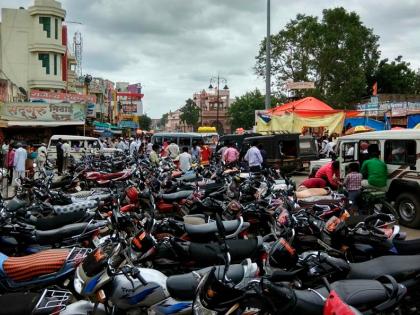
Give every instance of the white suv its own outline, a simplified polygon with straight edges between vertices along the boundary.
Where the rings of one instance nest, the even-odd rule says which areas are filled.
[[[369,132],[344,136],[339,138],[336,146],[337,157],[340,162],[340,176],[344,178],[348,164],[356,162],[363,163],[364,160],[368,159],[366,149],[369,144],[375,143],[379,146],[381,153],[380,158],[386,163],[388,168],[387,199],[395,202],[395,208],[398,212],[400,217],[400,223],[409,227],[420,227],[420,130],[412,129],[396,130]]]

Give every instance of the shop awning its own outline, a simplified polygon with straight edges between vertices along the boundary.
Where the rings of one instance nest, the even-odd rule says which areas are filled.
[[[2,120],[4,121],[0,121],[0,127],[5,127],[3,128],[12,127],[50,127],[69,126],[84,125],[84,121],[6,121]]]

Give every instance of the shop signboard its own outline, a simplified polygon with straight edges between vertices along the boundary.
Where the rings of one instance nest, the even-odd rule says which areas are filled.
[[[133,121],[125,120],[119,122],[118,127],[122,129],[126,128],[133,129],[137,129],[139,127],[137,123]]]
[[[21,102],[19,103],[6,103],[1,105],[1,115],[2,119],[11,120],[15,120],[22,121],[20,120],[43,121],[85,121],[85,104],[76,103],[72,104],[57,104],[37,103]]]
[[[314,89],[315,87],[315,86],[314,82],[286,82],[286,89],[291,90],[309,89]]]
[[[85,95],[73,93],[51,92],[35,90],[31,90],[30,97],[31,101],[43,101],[49,103],[60,103],[64,102],[69,103],[84,103],[82,102],[96,103],[96,95]]]

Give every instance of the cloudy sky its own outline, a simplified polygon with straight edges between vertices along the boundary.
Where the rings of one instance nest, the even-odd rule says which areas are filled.
[[[83,72],[117,81],[142,82],[145,95],[144,102],[146,114],[154,118],[159,118],[164,113],[178,108],[195,92],[209,86],[209,78],[218,74],[227,79],[233,96],[238,96],[249,90],[256,88],[264,89],[264,81],[256,76],[252,69],[260,42],[265,35],[266,19],[266,0],[66,0],[62,0],[63,7],[67,10],[66,20],[79,22],[84,25],[69,24],[70,36],[77,30],[82,32],[84,42],[83,59]],[[272,33],[277,32],[298,13],[320,16],[323,9],[341,6],[358,13],[364,23],[380,36],[382,57],[393,58],[400,54],[415,67],[420,67],[420,5],[418,0],[325,0],[321,1],[305,0],[286,1],[282,0],[272,0]],[[0,0],[0,7],[26,7],[32,4],[33,0]]]

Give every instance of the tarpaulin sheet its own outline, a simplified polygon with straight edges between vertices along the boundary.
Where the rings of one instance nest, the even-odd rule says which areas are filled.
[[[379,121],[366,117],[359,117],[355,118],[347,118],[344,125],[347,126],[348,123],[350,123],[352,127],[359,126],[367,126],[372,128],[378,131],[384,130],[385,126],[384,122]]]
[[[344,112],[340,112],[326,115],[306,117],[307,116],[302,116],[293,112],[287,112],[282,115],[272,115],[270,116],[266,115],[257,117],[256,127],[257,131],[262,133],[267,132],[274,132],[285,131],[293,133],[301,133],[304,127],[323,127],[327,130],[329,134],[336,133],[341,134],[343,128],[346,115]]]
[[[407,121],[407,128],[413,128],[418,124],[420,123],[420,114],[415,114],[417,115],[409,115]]]

